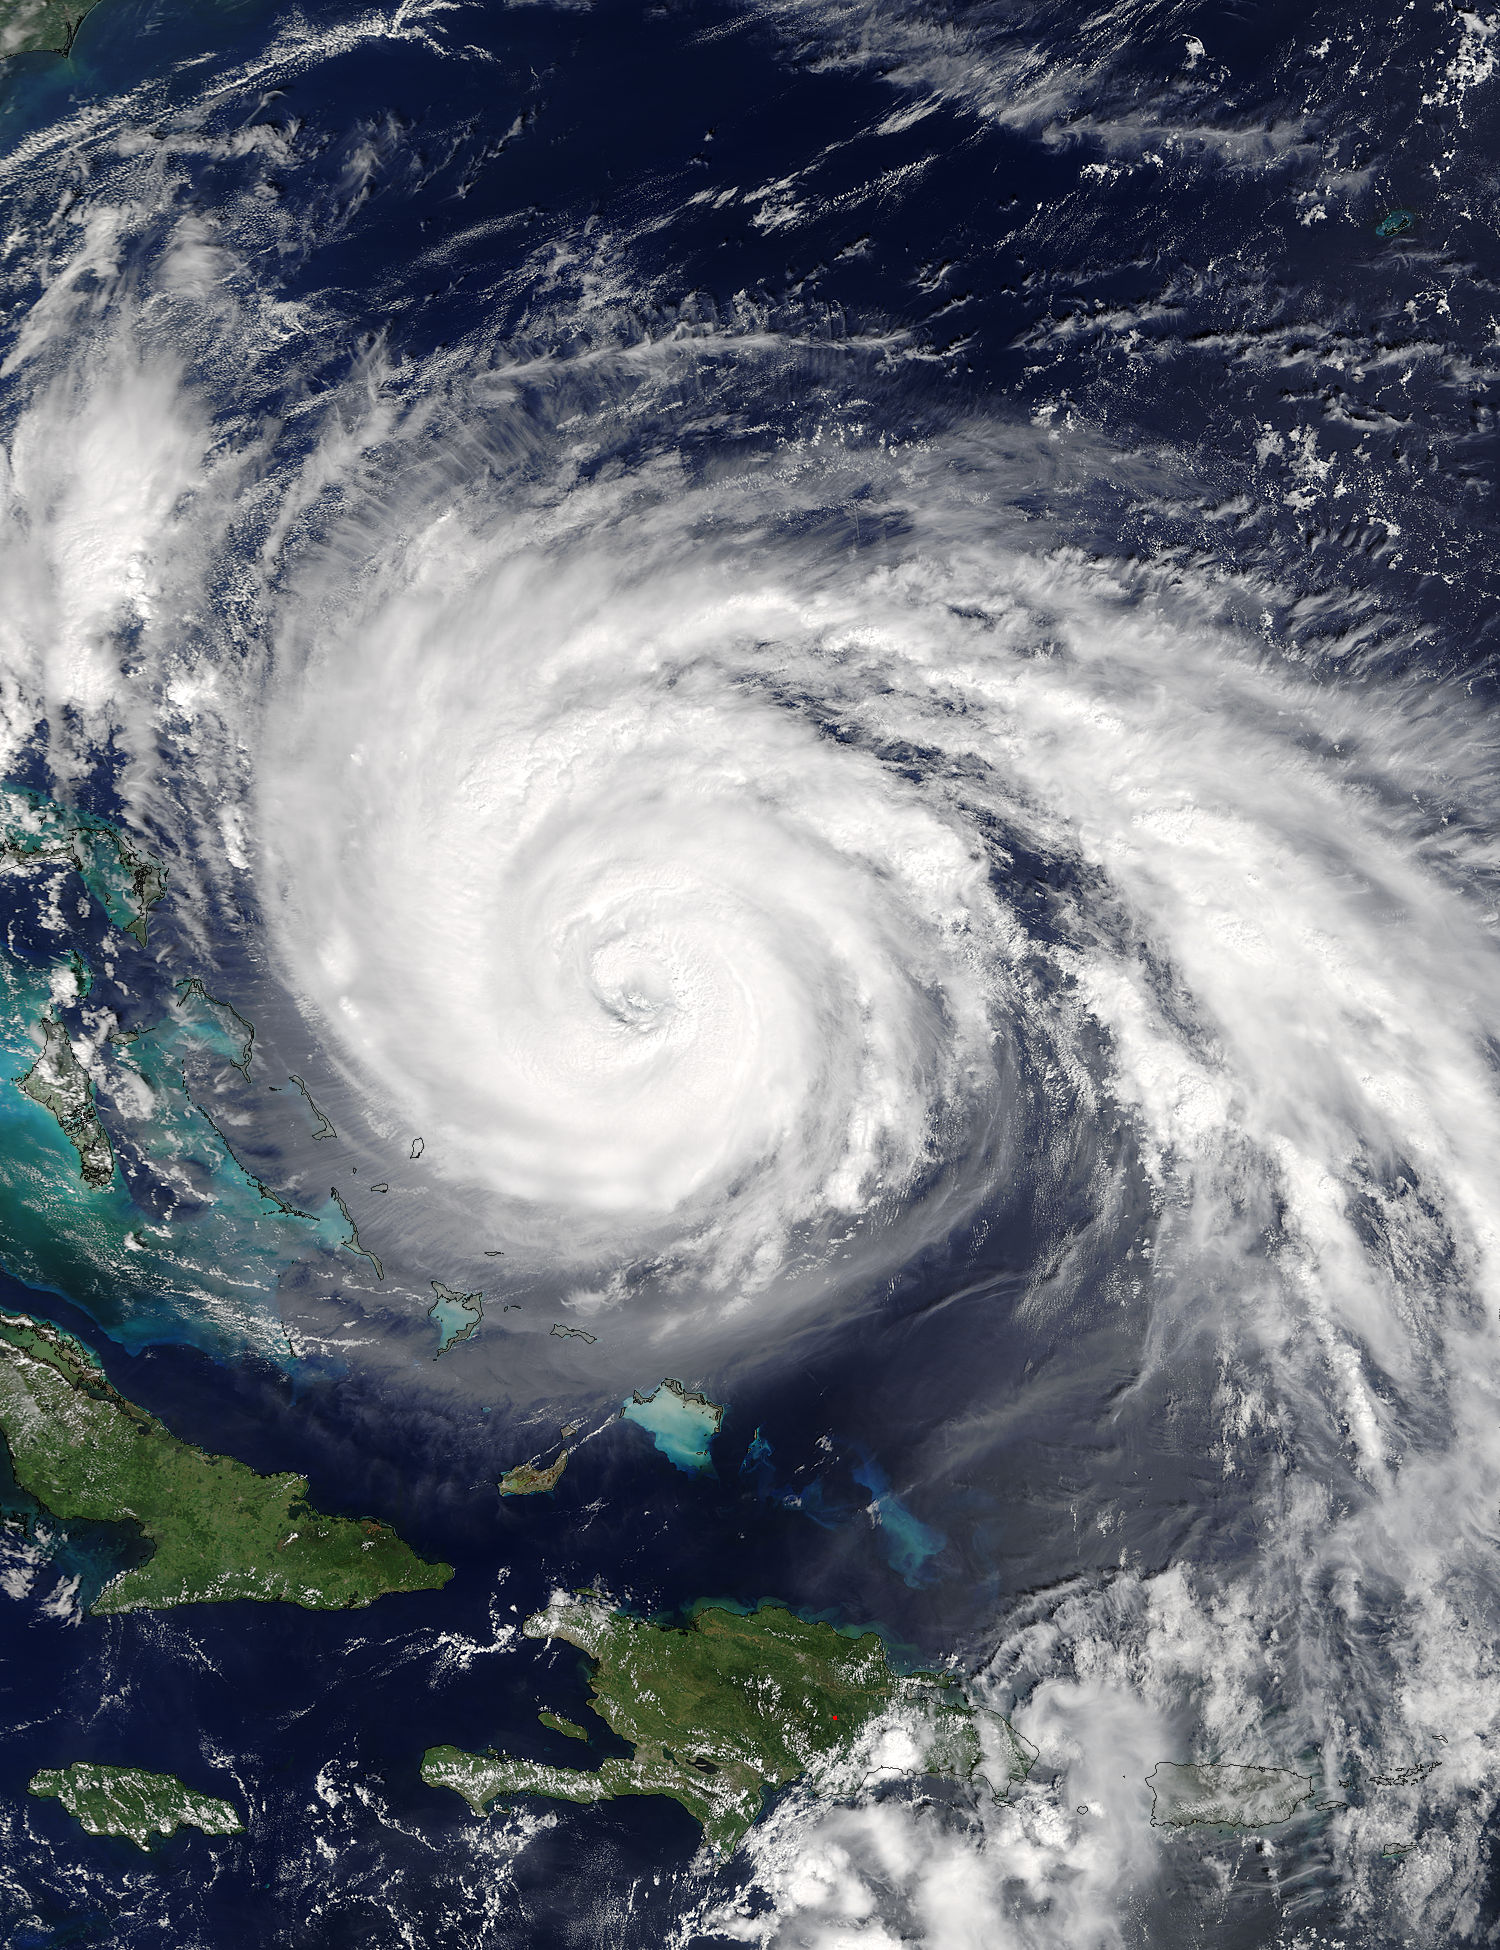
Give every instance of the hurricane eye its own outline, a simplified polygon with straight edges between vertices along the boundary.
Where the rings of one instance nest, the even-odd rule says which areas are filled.
[[[656,1027],[671,1008],[670,1002],[652,997],[638,990],[623,990],[601,997],[604,1007],[625,1027],[644,1032]]]

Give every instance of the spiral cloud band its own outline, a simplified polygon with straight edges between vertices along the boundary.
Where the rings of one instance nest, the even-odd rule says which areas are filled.
[[[572,487],[525,529],[507,512],[365,557],[349,601],[294,599],[337,625],[282,639],[287,704],[266,718],[256,813],[280,962],[383,1117],[426,1120],[517,1243],[588,1268],[650,1267],[670,1311],[708,1310],[731,1338],[747,1299],[760,1323],[842,1253],[869,1276],[1029,1185],[1038,1200],[1071,1156],[1106,1235],[1123,1221],[1114,1131],[1128,1131],[1152,1198],[1145,1238],[1122,1231],[1110,1249],[1151,1283],[1147,1371],[1197,1350],[1220,1365],[1211,1418],[1225,1471],[1257,1484],[1265,1541],[1248,1567],[1142,1587],[1133,1609],[1079,1602],[1034,1660],[1021,1720],[1082,1754],[1118,1721],[1122,1779],[1145,1774],[1184,1693],[1221,1748],[1256,1755],[1264,1697],[1283,1699],[1302,1744],[1394,1776],[1426,1765],[1439,1730],[1455,1790],[1465,1764],[1456,1692],[1478,1698],[1497,1677],[1460,1615],[1494,1588],[1490,1515],[1500,1481],[1488,1382],[1494,1351],[1496,949],[1475,873],[1493,756],[1434,688],[1415,713],[1398,685],[1372,679],[1327,689],[1231,616],[1217,593],[1023,541],[997,505],[1008,463],[959,435],[943,453],[859,459],[875,543],[831,542],[815,520],[849,463],[806,454],[777,479]],[[898,1860],[910,1861],[912,1917],[938,1903],[930,1849],[889,1812],[827,1818],[835,1869],[813,1884],[758,1843],[791,1942],[839,1942]],[[1054,1819],[1029,1790],[999,1821],[1015,1849],[1027,1827],[1038,1897],[1068,1887],[1058,1924],[1013,1939],[1097,1943],[1133,1845]],[[1388,1580],[1413,1611],[1386,1647],[1402,1678],[1388,1688],[1347,1651],[1388,1602]],[[1333,1844],[1351,1873],[1383,1817],[1348,1812]],[[1265,1459],[1285,1443],[1300,1460],[1289,1486]],[[1454,1828],[1454,1891],[1473,1882]]]
[[[453,1172],[507,1205],[519,1230],[574,1259],[621,1245],[702,1253],[716,1283],[764,1284],[797,1234],[829,1239],[865,1218],[895,1220],[926,1173],[967,1152],[1000,1115],[1003,1025],[992,1020],[996,947],[1004,932],[980,853],[954,820],[892,783],[872,755],[831,742],[755,682],[755,644],[807,641],[821,625],[763,579],[735,590],[717,559],[631,566],[581,545],[488,537],[493,554],[454,586],[450,530],[403,588],[376,586],[276,693],[260,772],[258,825],[275,894],[269,907],[289,975],[359,1079],[373,1084],[395,1124],[422,1130]]]
[[[13,758],[43,733],[60,777],[79,774],[83,744],[117,738],[125,800],[171,855],[177,886],[237,906],[272,987],[312,1030],[341,1076],[340,1130],[423,1142],[434,1187],[421,1238],[385,1242],[391,1273],[424,1284],[438,1237],[491,1240],[525,1274],[555,1274],[588,1317],[683,1331],[728,1363],[813,1316],[828,1327],[927,1248],[955,1250],[1023,1204],[1035,1251],[1017,1279],[1062,1339],[1118,1314],[1134,1336],[1132,1385],[1182,1370],[1214,1469],[1243,1489],[1257,1534],[1240,1553],[1190,1536],[1183,1563],[1068,1592],[1044,1624],[1010,1627],[986,1681],[1054,1771],[938,1847],[905,1807],[788,1808],[750,1844],[757,1900],[708,1904],[713,1927],[770,1943],[1114,1944],[1124,1896],[1159,1879],[1146,1811],[1087,1825],[1100,1782],[1139,1781],[1180,1726],[1250,1762],[1313,1753],[1334,1782],[1360,1768],[1393,1782],[1445,1755],[1427,1793],[1448,1824],[1400,1901],[1426,1941],[1476,1915],[1500,1671],[1473,1619],[1497,1612],[1495,1355],[1500,969],[1492,922],[1494,753],[1453,691],[1305,659],[1268,619],[1280,592],[1219,582],[1202,564],[1109,562],[1092,544],[1086,490],[1125,467],[1081,434],[1067,464],[1044,437],[960,423],[908,445],[839,437],[836,409],[802,438],[707,467],[663,404],[686,370],[755,404],[786,392],[780,355],[732,338],[598,364],[585,415],[562,368],[505,381],[469,348],[412,375],[367,360],[294,455],[216,445],[214,381],[149,355],[121,289],[120,318],[38,371],[18,410],[4,490],[32,567],[5,625]],[[187,275],[180,237],[148,302],[263,359],[276,338],[261,317]],[[1358,1806],[1329,1817],[1328,1859],[1360,1903],[1383,1815]],[[623,433],[643,398],[656,432],[644,457]]]

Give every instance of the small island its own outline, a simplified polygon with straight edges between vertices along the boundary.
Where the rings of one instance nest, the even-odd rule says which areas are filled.
[[[430,1283],[436,1298],[426,1317],[437,1325],[440,1337],[439,1356],[459,1342],[469,1340],[483,1319],[482,1292],[464,1293],[443,1282],[435,1280]]]
[[[95,1615],[240,1599],[287,1602],[312,1610],[363,1606],[388,1593],[441,1588],[453,1575],[451,1565],[425,1562],[388,1526],[374,1520],[329,1517],[308,1505],[308,1481],[299,1475],[261,1476],[233,1457],[212,1455],[175,1438],[160,1421],[116,1392],[90,1350],[58,1328],[28,1316],[0,1314],[0,1422],[17,1483],[56,1517],[131,1524],[154,1546],[150,1559],[113,1577],[89,1607]]]
[[[476,1816],[513,1797],[530,1794],[587,1804],[626,1795],[662,1796],[678,1801],[701,1825],[706,1841],[725,1855],[731,1852],[760,1814],[766,1789],[797,1780],[818,1764],[845,1754],[870,1719],[898,1701],[910,1707],[920,1735],[913,1751],[923,1771],[968,1780],[982,1762],[977,1712],[930,1676],[904,1678],[891,1670],[879,1635],[850,1636],[771,1604],[747,1614],[706,1607],[683,1629],[668,1629],[611,1609],[595,1596],[557,1597],[522,1626],[527,1637],[571,1643],[593,1660],[590,1708],[635,1751],[590,1771],[439,1745],[426,1750],[421,1778],[464,1796]],[[1023,1778],[1033,1758],[1004,1721],[993,1718],[1006,1779]],[[560,1731],[582,1732],[556,1714],[542,1720]]]
[[[549,1492],[555,1487],[565,1468],[570,1452],[564,1448],[555,1461],[544,1470],[525,1463],[507,1471],[499,1480],[499,1493],[503,1496],[529,1495]]]
[[[256,1037],[255,1027],[230,1004],[209,993],[200,977],[180,978],[174,985],[177,998],[176,1013],[184,1020],[208,1021],[217,1037],[220,1051],[248,1082]]]
[[[343,1220],[349,1229],[345,1238],[340,1242],[343,1248],[356,1256],[365,1258],[375,1269],[377,1279],[384,1280],[383,1264],[377,1256],[362,1245],[356,1223],[337,1187],[331,1187],[330,1196]]]
[[[244,1833],[244,1824],[236,1810],[226,1801],[193,1792],[174,1776],[134,1769],[76,1762],[63,1770],[41,1770],[32,1777],[27,1791],[38,1798],[56,1798],[89,1834],[123,1836],[147,1850],[153,1835],[171,1836],[181,1826],[193,1826],[210,1835]]]
[[[338,1134],[330,1119],[313,1098],[303,1079],[297,1075],[290,1075],[288,1080],[301,1094],[316,1122],[317,1127],[312,1134],[313,1141],[317,1142],[331,1138],[337,1140]]]
[[[652,1435],[655,1448],[686,1474],[711,1473],[710,1445],[721,1427],[725,1409],[700,1392],[690,1391],[679,1380],[664,1378],[648,1395],[637,1391],[621,1405],[621,1417],[646,1429]]]

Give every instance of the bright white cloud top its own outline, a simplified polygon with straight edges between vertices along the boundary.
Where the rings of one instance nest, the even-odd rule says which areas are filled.
[[[1140,1374],[1214,1370],[1212,1465],[1248,1508],[1246,1548],[1072,1593],[1044,1625],[1015,1624],[989,1677],[1053,1772],[937,1844],[909,1807],[788,1803],[753,1844],[762,1909],[716,1887],[702,1912],[733,1934],[774,1944],[1111,1945],[1121,1905],[1161,1873],[1148,1804],[1089,1818],[1106,1777],[1138,1778],[1186,1730],[1236,1760],[1266,1760],[1265,1697],[1276,1691],[1282,1749],[1395,1777],[1443,1753],[1429,1786],[1449,1824],[1401,1898],[1426,1941],[1478,1914],[1500,1687],[1494,1635],[1499,1537],[1500,956],[1494,912],[1495,742],[1457,686],[1305,664],[1262,620],[1280,593],[1178,563],[1113,560],[1096,547],[1102,481],[1163,486],[1095,441],[962,420],[904,445],[844,431],[855,379],[818,372],[832,404],[794,440],[705,462],[683,381],[779,401],[803,368],[746,333],[513,370],[479,340],[402,370],[374,351],[299,428],[300,446],[234,419],[229,384],[317,326],[260,301],[250,260],[145,203],[133,218],[95,215],[52,270],[13,355],[23,390],[5,465],[5,709],[11,757],[41,737],[64,779],[104,735],[117,738],[125,799],[170,851],[177,885],[240,915],[268,990],[317,1039],[341,1082],[336,1121],[354,1144],[424,1138],[430,1195],[394,1220],[386,1259],[426,1291],[433,1242],[463,1227],[596,1318],[745,1361],[807,1325],[832,1330],[915,1257],[1025,1211],[1037,1317],[1138,1309]],[[1329,1819],[1328,1856],[1361,1903],[1386,1814],[1353,1808]],[[113,223],[163,224],[151,278],[118,278]],[[203,351],[192,376],[157,350],[162,317]],[[1379,1660],[1350,1652],[1379,1622]]]
[[[734,560],[686,530],[641,534],[627,509],[607,553],[584,532],[589,495],[561,535],[518,534],[505,520],[466,537],[450,519],[403,546],[397,576],[375,572],[346,616],[297,641],[263,726],[255,813],[272,935],[293,987],[326,1027],[350,1077],[397,1127],[419,1128],[476,1195],[500,1201],[516,1237],[575,1263],[656,1252],[740,1298],[776,1278],[790,1249],[908,1225],[928,1180],[953,1218],[948,1176],[1003,1117],[1006,1026],[994,1011],[1008,934],[979,850],[951,810],[890,776],[875,755],[830,738],[773,680],[799,684],[802,661],[840,621],[754,570],[736,583]]]

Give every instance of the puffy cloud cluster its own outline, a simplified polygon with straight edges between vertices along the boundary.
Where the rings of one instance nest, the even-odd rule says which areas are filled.
[[[948,1950],[1104,1950],[1130,1940],[1128,1924],[1157,1871],[1157,1843],[1148,1826],[1151,1796],[1143,1781],[1167,1736],[1160,1715],[1131,1687],[1097,1679],[1043,1681],[1015,1723],[1038,1755],[1034,1779],[1007,1789],[1003,1766],[992,1785],[981,1770],[973,1793],[951,1801],[917,1799],[876,1785],[920,1773],[919,1754],[895,1727],[877,1731],[853,1761],[848,1781],[823,1784],[824,1796],[796,1795],[753,1831],[747,1845],[748,1873],[728,1895],[715,1891],[685,1922],[681,1941],[725,1938],[785,1950],[885,1950],[914,1942]],[[826,1798],[835,1785],[847,1790],[840,1800]]]

